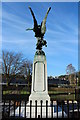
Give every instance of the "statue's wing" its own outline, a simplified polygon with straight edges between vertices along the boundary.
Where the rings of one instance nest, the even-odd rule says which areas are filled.
[[[29,8],[33,17],[34,23],[34,29],[37,25],[38,27],[37,21],[31,8],[30,6]]]
[[[52,7],[49,7],[45,16],[41,24],[41,33],[44,34],[45,34],[46,30],[46,20],[49,12],[51,8]]]

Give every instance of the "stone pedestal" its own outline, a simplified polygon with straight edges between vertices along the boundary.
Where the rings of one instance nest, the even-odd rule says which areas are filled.
[[[50,102],[50,98],[48,94],[48,85],[47,81],[48,83],[47,78],[47,67],[46,58],[45,54],[42,54],[38,55],[40,54],[35,54],[33,64],[32,80],[32,83],[31,94],[29,98],[29,102],[31,99],[33,103],[36,99],[37,101],[44,100],[42,101],[48,100],[49,104]]]
[[[30,99],[32,102],[32,106],[35,105],[35,101],[37,101],[37,105],[40,106],[41,106],[41,100],[43,101],[42,104],[44,106],[46,106],[46,101],[48,101],[48,105],[50,105],[50,98],[48,94],[48,87],[47,72],[47,68],[46,57],[44,53],[45,52],[38,54],[40,53],[37,53],[35,54],[33,64],[32,81],[31,95],[29,97],[29,101],[28,105],[30,105]],[[42,116],[45,117],[46,115],[46,107],[43,107],[42,110],[43,111],[42,114],[43,112]],[[41,107],[38,107],[37,110],[37,116],[41,114],[40,111],[41,113]],[[35,117],[35,108],[32,108],[32,117]],[[49,111],[50,111],[48,107],[48,112],[50,115]]]

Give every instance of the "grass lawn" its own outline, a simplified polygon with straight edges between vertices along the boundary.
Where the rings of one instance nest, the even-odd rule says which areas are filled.
[[[19,91],[13,90],[15,91],[9,90],[5,91],[3,91],[3,95],[9,94],[30,94],[30,92],[23,90]],[[14,93],[12,93],[12,92],[13,92]]]
[[[52,95],[50,98],[53,100],[75,100],[75,94],[71,94],[73,95]]]
[[[54,88],[49,91],[48,92],[50,96],[51,99],[54,100],[75,100],[75,89],[71,88]],[[66,95],[66,93],[67,93],[67,94]],[[58,94],[58,95],[57,96],[57,94]]]
[[[30,92],[26,91],[21,91],[20,94],[30,94]]]
[[[49,89],[48,94],[49,94],[51,99],[56,100],[75,100],[75,89],[69,88],[54,88],[50,90]],[[10,94],[22,94],[20,95],[24,94],[27,95],[28,94],[29,96],[30,92],[26,91],[26,89],[23,89],[18,91],[16,90],[11,90],[3,91],[3,95]],[[67,93],[69,94],[66,94]],[[72,93],[74,94],[71,94]],[[58,95],[57,96],[57,94],[58,94]]]
[[[8,94],[12,93],[11,92],[11,90],[6,90],[8,91],[3,91],[3,95]]]

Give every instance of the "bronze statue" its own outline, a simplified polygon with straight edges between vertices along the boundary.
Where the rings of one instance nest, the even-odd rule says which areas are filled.
[[[37,45],[36,49],[41,50],[43,48],[41,47],[45,45],[47,48],[47,44],[46,40],[43,40],[45,32],[46,32],[46,20],[49,12],[51,8],[52,7],[49,7],[45,16],[42,22],[41,21],[41,25],[39,25],[38,26],[37,21],[31,8],[30,6],[29,8],[33,17],[34,23],[34,28],[29,28],[25,30],[33,30],[35,34],[36,39],[37,37],[37,42],[36,47]]]

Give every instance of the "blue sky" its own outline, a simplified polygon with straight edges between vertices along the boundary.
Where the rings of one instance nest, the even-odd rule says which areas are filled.
[[[57,76],[62,74],[66,74],[66,67],[68,64],[72,64],[78,71],[78,3],[76,2],[52,2],[45,2],[47,3],[41,2],[32,2],[29,3],[25,2],[5,2],[3,3],[2,4],[2,49],[5,50],[17,52],[22,52],[25,58],[27,58],[33,61],[35,52],[36,50],[36,39],[34,36],[34,32],[32,31],[26,31],[26,28],[30,28],[33,27],[33,20],[30,12],[28,8],[28,6],[32,6],[31,7],[34,12],[36,18],[39,24],[41,23],[45,15],[48,8],[49,7],[51,6],[51,10],[48,16],[46,24],[46,32],[44,38],[47,42],[47,48],[45,47],[43,47],[44,52],[45,51],[47,62],[47,73],[48,75]]]

